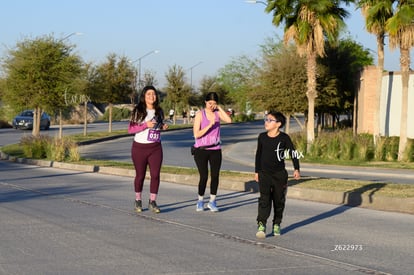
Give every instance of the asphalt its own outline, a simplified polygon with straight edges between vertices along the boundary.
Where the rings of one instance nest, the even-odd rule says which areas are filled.
[[[400,213],[370,210],[357,207],[340,206],[289,199],[281,237],[273,238],[269,225],[267,237],[263,239],[256,239],[257,193],[220,190],[217,197],[220,209],[218,214],[209,211],[195,212],[195,206],[197,199],[195,186],[187,186],[162,181],[158,202],[163,212],[156,214],[149,211],[145,202],[143,212],[135,213],[133,209],[133,178],[20,164],[0,160],[0,198],[1,234],[0,274],[224,274],[397,274],[411,274],[410,259],[414,257],[412,228],[414,224],[414,216]],[[149,195],[149,185],[147,181],[142,199],[147,200]],[[344,249],[352,244],[354,248]]]
[[[352,192],[342,192],[308,189],[295,186],[292,180],[288,189],[288,198],[314,201],[338,205],[346,205],[356,207],[360,207],[378,210],[414,214],[414,198],[404,198],[384,197],[375,195],[377,185],[373,184],[372,189],[362,190],[356,190]],[[93,165],[82,165],[51,161],[17,158],[0,152],[0,159],[41,166],[60,168],[90,172],[131,177],[135,176],[135,170],[109,167],[101,167]],[[223,156],[227,159],[239,164],[251,166],[252,153],[255,149],[256,141],[246,141],[225,146],[223,149]],[[258,188],[257,183],[253,181],[252,174],[246,173],[246,177],[231,177],[221,176],[220,181],[220,188],[227,190],[251,192],[257,192]],[[196,185],[198,182],[198,175],[182,175],[161,173],[161,180],[166,182],[189,185]],[[357,175],[365,175],[372,170],[362,167],[356,167],[336,166],[329,165],[329,171],[334,179],[338,174]],[[376,169],[375,174],[381,173],[386,176],[392,177],[394,175],[402,176],[414,183],[414,171],[405,171],[403,175],[400,169]],[[328,169],[326,165],[320,165],[301,163],[301,171],[317,173],[322,172],[326,173]],[[107,139],[91,141],[87,143],[106,141]],[[288,166],[288,171],[293,169]],[[117,137],[111,137],[112,140]]]

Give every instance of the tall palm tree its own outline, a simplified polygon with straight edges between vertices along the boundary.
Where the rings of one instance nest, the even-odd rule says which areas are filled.
[[[410,64],[410,50],[414,45],[414,0],[398,0],[394,15],[394,16],[387,20],[386,25],[386,29],[389,34],[390,49],[394,49],[399,46],[400,52],[400,65],[402,77],[402,91],[400,137],[398,155],[398,160],[400,161],[404,159],[404,152],[406,148],[407,140],[407,125],[408,103],[408,88]]]
[[[273,25],[278,26],[284,22],[284,41],[287,45],[292,39],[295,43],[299,55],[306,57],[307,61],[306,69],[307,71],[307,90],[306,94],[308,102],[307,136],[308,150],[313,142],[315,137],[314,130],[314,116],[315,100],[318,94],[316,89],[317,61],[318,56],[323,57],[325,54],[324,50],[325,40],[332,42],[336,41],[340,30],[345,26],[344,20],[349,14],[346,10],[342,8],[342,4],[348,4],[354,1],[349,0],[299,0],[291,1],[269,0],[265,11],[269,13],[273,11]]]
[[[373,34],[376,36],[377,46],[377,61],[378,59],[377,68],[377,82],[375,98],[374,126],[373,131],[374,141],[375,145],[380,134],[380,105],[382,86],[382,73],[384,69],[384,42],[386,34],[385,25],[387,20],[393,16],[393,4],[396,0],[359,0],[357,4],[365,18],[365,25],[368,32]]]

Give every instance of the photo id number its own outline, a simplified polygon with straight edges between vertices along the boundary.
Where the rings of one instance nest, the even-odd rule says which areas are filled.
[[[334,245],[334,248],[330,251],[361,251],[363,250],[363,246],[359,244],[337,244],[339,245]]]
[[[147,140],[149,141],[156,142],[160,142],[160,132],[161,131],[157,130],[150,129],[148,133]]]

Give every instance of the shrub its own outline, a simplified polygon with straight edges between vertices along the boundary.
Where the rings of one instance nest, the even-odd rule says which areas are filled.
[[[385,145],[387,148],[386,154],[385,156],[385,160],[389,161],[393,161],[398,160],[398,153],[399,141],[399,137],[388,137]]]
[[[328,159],[339,159],[341,153],[340,150],[340,136],[337,134],[331,134],[331,138],[327,139],[326,142],[326,150],[325,154]]]
[[[356,143],[351,130],[344,130],[337,132],[339,133],[340,143],[340,150],[339,159],[344,160],[352,160],[354,157]]]
[[[355,145],[356,143],[355,150],[355,160],[364,161],[368,161],[373,159],[374,157],[374,150],[373,139],[372,135],[365,134],[361,134],[361,135],[356,136]]]
[[[21,144],[24,156],[28,158],[41,159],[47,159],[55,161],[62,161],[66,160],[73,161],[77,161],[80,159],[80,155],[78,151],[78,147],[76,143],[67,138],[52,138],[48,136],[43,136],[41,135],[37,137],[31,136],[26,136],[22,137],[20,144]]]
[[[47,153],[46,155],[48,144],[50,143],[51,139],[49,136],[41,135],[37,137],[31,135],[29,136],[23,136],[21,139],[20,144],[21,144],[24,155],[29,158],[42,159],[47,157]]]
[[[321,158],[325,158],[326,156],[327,146],[328,148],[327,141],[329,140],[328,135],[329,134],[325,132],[321,132],[318,136],[314,141],[310,147],[310,149],[308,153],[308,157],[316,159]]]
[[[71,161],[79,161],[81,158],[78,148],[78,145],[76,143],[72,142],[69,144],[68,151],[69,149],[68,159]]]
[[[66,152],[65,148],[64,139],[62,139],[56,138],[49,142],[47,149],[47,153],[46,154],[48,159],[56,161],[63,161],[65,158]]]
[[[121,108],[113,107],[112,110],[112,121],[120,121],[125,119],[129,119],[131,115],[131,110],[130,110],[127,108]],[[104,115],[102,116],[102,120],[107,121],[109,121],[109,109],[106,109]]]
[[[405,152],[404,153],[404,159],[410,162],[414,161],[414,139],[408,139]]]
[[[385,137],[378,137],[376,141],[376,143],[374,155],[375,160],[379,161],[383,161],[386,159],[387,147],[387,138]]]
[[[307,142],[306,135],[304,132],[297,132],[299,133],[294,133],[291,135],[290,135],[292,142],[294,145],[297,151],[300,152],[306,157],[307,146]]]

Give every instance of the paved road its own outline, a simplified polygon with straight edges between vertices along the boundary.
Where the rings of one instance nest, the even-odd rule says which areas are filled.
[[[257,136],[259,132],[263,131],[263,123],[259,121],[246,123],[226,125],[222,126],[223,153],[223,159],[222,170],[226,170],[250,172],[254,172],[254,160]],[[301,175],[307,176],[348,179],[366,180],[376,182],[388,182],[414,184],[414,170],[404,169],[371,168],[361,167],[334,166],[330,165],[308,164],[301,162]],[[164,152],[164,159],[163,164],[172,166],[195,167],[194,161],[190,154],[190,147],[193,143],[192,133],[192,129],[183,129],[185,130],[170,131],[164,132],[162,136]],[[131,162],[130,149],[131,148],[132,136],[80,147],[81,155],[87,158]],[[291,170],[291,162],[287,161],[286,163],[289,170]]]
[[[254,156],[256,145],[257,134],[263,130],[263,124],[260,120],[254,122],[226,125],[222,127],[223,151],[223,162],[222,169],[238,171],[253,172],[254,168]],[[381,169],[358,167],[346,167],[328,165],[308,164],[302,162],[301,167],[302,175],[320,177],[350,179],[369,180],[377,183],[382,182],[388,183],[389,182],[414,184],[414,170],[403,169]],[[175,131],[168,131],[163,133],[164,155],[164,164],[167,165],[189,167],[195,167],[194,161],[189,153],[189,148],[193,141],[191,129]],[[130,162],[130,151],[132,136],[111,141],[85,146],[80,149],[82,156],[97,159],[107,159]],[[0,146],[18,142],[22,136],[30,134],[32,132],[12,129],[0,129]],[[63,132],[64,136],[83,132],[83,125],[64,125]],[[107,123],[93,123],[88,125],[88,132],[105,131],[109,128]],[[123,129],[127,129],[127,122],[114,122],[112,126],[113,130]],[[54,125],[49,131],[42,131],[42,134],[46,134],[54,136],[58,134],[58,126]],[[291,131],[298,131],[299,127],[295,120],[291,119]],[[288,170],[291,170],[291,163],[287,162]]]
[[[106,175],[19,164],[0,160],[0,244],[0,274],[209,274],[412,274],[414,215],[386,212],[288,199],[281,237],[269,237],[259,243],[255,238],[255,221],[258,193],[219,191],[218,203],[222,211],[217,213],[195,211],[196,187],[162,182],[158,201],[163,211],[157,215],[144,211],[141,215],[132,212],[133,191],[132,178]],[[144,190],[144,199],[148,192],[148,182]]]

